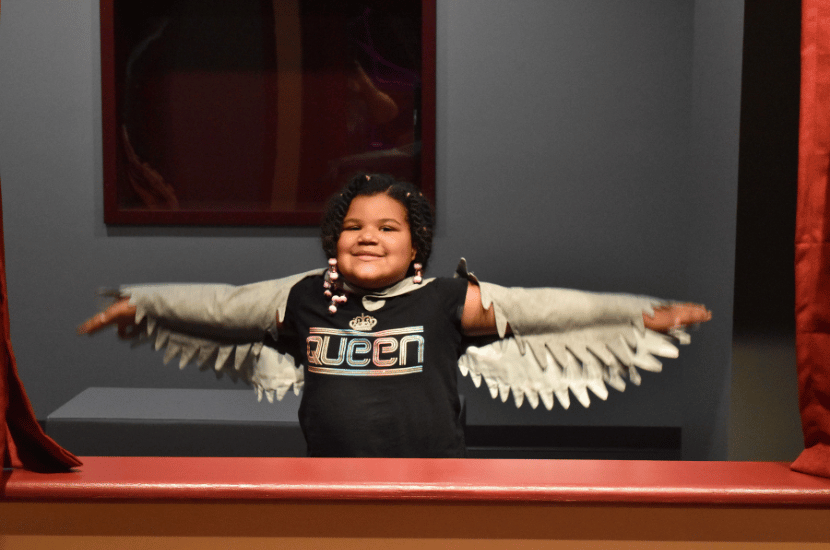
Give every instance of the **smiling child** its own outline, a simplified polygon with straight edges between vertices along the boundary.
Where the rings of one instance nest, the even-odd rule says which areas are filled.
[[[181,363],[215,358],[216,368],[229,370],[254,385],[260,395],[281,397],[289,388],[304,389],[299,414],[310,456],[463,457],[465,450],[455,369],[486,382],[494,397],[512,391],[518,406],[525,397],[535,406],[541,400],[550,409],[554,394],[567,407],[569,390],[587,407],[587,388],[604,399],[606,383],[619,389],[624,376],[637,383],[636,367],[657,371],[660,365],[651,355],[675,356],[676,350],[667,337],[653,335],[712,318],[705,307],[624,295],[588,293],[557,289],[510,289],[482,283],[462,269],[458,278],[423,278],[432,247],[433,217],[429,203],[415,187],[386,175],[360,174],[330,201],[322,226],[322,244],[330,263],[327,269],[241,287],[221,285],[178,285],[123,288],[121,300],[79,327],[79,333],[92,333],[116,323],[122,336],[133,336],[138,328],[155,337],[157,346],[168,345],[168,358],[181,352]],[[465,336],[498,336],[496,345],[467,348]]]

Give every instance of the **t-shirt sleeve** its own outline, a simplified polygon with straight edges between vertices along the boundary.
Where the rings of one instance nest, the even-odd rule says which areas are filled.
[[[452,323],[460,327],[460,324],[466,299],[468,283],[467,279],[457,278],[440,278],[433,281],[439,293],[440,301],[443,305],[443,310],[447,312]]]
[[[280,340],[293,339],[298,333],[297,321],[299,313],[303,300],[308,300],[312,293],[317,281],[317,277],[309,277],[300,281],[291,288],[287,301],[285,313],[283,321],[283,328],[280,334]],[[320,280],[316,286],[320,291],[322,297],[322,281]]]

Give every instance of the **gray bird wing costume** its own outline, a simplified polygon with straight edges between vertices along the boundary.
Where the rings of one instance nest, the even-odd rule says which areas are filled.
[[[656,357],[677,357],[676,343],[689,343],[689,335],[678,329],[668,336],[645,329],[641,315],[668,301],[623,294],[605,294],[553,288],[509,288],[482,282],[469,272],[463,258],[456,273],[480,287],[483,308],[494,307],[499,339],[489,344],[469,346],[458,362],[459,370],[479,387],[483,379],[493,397],[506,401],[512,391],[517,408],[526,399],[535,408],[540,401],[550,410],[556,397],[565,409],[570,405],[569,390],[585,408],[590,405],[589,390],[602,399],[608,398],[606,384],[622,392],[626,379],[639,386],[640,380],[637,368],[657,372],[663,367]],[[291,288],[303,278],[322,273],[322,269],[287,277],[243,286],[217,285],[163,285],[125,286],[118,291],[136,307],[136,322],[146,321],[143,337],[153,342],[157,350],[166,346],[165,363],[178,356],[181,369],[194,359],[202,367],[212,360],[215,371],[245,380],[255,388],[258,398],[281,399],[289,389],[298,394],[303,385],[303,370],[292,357],[262,343],[268,333],[276,340]],[[363,306],[370,312],[381,308],[386,298],[418,290],[410,277],[382,292],[362,295]]]

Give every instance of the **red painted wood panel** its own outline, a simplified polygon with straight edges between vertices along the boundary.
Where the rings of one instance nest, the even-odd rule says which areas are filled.
[[[152,500],[159,499],[220,501],[305,500],[312,501],[353,500],[477,502],[508,503],[535,502],[610,504],[614,503],[696,505],[830,507],[830,480],[790,471],[788,463],[760,462],[682,462],[571,460],[473,460],[256,458],[118,457],[82,457],[84,465],[71,473],[43,474],[19,470],[4,472],[0,493],[5,500]]]

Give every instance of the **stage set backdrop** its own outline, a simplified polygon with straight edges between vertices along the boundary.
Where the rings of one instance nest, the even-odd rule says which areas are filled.
[[[496,0],[437,0],[436,181],[438,227],[431,275],[449,275],[462,253],[483,279],[516,286],[559,286],[650,294],[706,302],[717,314],[665,372],[586,410],[530,411],[492,402],[487,392],[462,383],[469,395],[468,422],[661,425],[666,422],[682,426],[684,459],[725,459],[729,405],[735,195],[737,168],[743,3],[739,0],[547,2],[523,0],[507,4]],[[89,386],[158,387],[214,387],[215,381],[197,372],[179,373],[144,351],[131,352],[113,338],[78,339],[71,329],[94,309],[94,291],[99,286],[138,282],[203,280],[236,284],[277,277],[323,265],[315,230],[300,228],[112,228],[103,223],[98,0],[57,3],[35,1],[5,4],[0,35],[0,69],[11,78],[0,90],[4,129],[0,159],[5,190],[6,267],[11,293],[11,331],[22,377],[37,414],[43,417]]]

